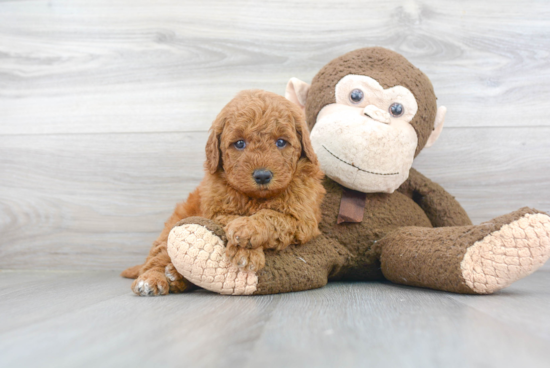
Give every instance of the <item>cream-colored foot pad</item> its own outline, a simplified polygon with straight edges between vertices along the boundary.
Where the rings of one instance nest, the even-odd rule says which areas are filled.
[[[222,240],[212,232],[203,226],[196,224],[187,224],[180,226],[174,227],[169,234],[167,245],[168,253],[174,266],[181,275],[192,283],[205,289],[222,294],[239,295],[252,295],[257,288],[258,278],[254,272],[242,270],[225,260],[225,246]]]
[[[477,293],[488,294],[495,292],[532,273],[545,263],[550,256],[550,217],[544,214],[528,214],[517,220],[504,226],[499,230],[492,233],[476,243],[468,249],[461,264],[462,275],[468,286]]]

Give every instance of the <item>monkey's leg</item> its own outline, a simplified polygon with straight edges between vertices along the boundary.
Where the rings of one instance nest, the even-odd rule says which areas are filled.
[[[322,236],[316,238],[306,244],[298,246],[291,246],[280,252],[269,250],[265,252],[266,263],[264,268],[256,272],[240,269],[224,258],[226,238],[222,226],[212,221],[196,217],[192,217],[179,222],[170,233],[168,240],[168,253],[175,267],[183,276],[194,284],[211,291],[223,294],[236,295],[248,295],[271,294],[312,289],[324,286],[327,282],[329,277],[337,274],[349,257],[349,253],[344,248],[336,246],[328,239]]]
[[[393,282],[407,285],[425,287],[458,293],[481,294],[489,294],[499,290],[530,274],[543,265],[550,256],[550,218],[547,214],[528,208],[527,207],[476,226],[468,226],[433,228],[405,227],[389,234],[379,242],[381,249],[381,262],[383,275]]]

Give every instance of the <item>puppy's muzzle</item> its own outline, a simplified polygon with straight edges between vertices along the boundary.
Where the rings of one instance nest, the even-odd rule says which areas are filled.
[[[259,184],[268,184],[271,180],[273,176],[273,174],[271,171],[263,169],[258,169],[253,172],[253,177],[256,183]]]

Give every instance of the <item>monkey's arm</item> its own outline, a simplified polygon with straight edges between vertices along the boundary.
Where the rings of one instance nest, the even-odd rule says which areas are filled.
[[[471,225],[471,221],[465,211],[455,198],[443,189],[439,184],[435,183],[411,167],[409,177],[400,187],[398,191],[412,198],[423,210],[434,227],[456,226]]]

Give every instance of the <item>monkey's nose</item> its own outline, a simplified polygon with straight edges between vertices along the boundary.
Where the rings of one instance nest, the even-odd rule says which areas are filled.
[[[254,171],[253,176],[254,179],[257,184],[268,184],[271,180],[273,176],[272,172],[268,170],[263,169],[259,169]]]
[[[389,124],[391,123],[390,115],[388,112],[381,109],[373,105],[370,105],[366,106],[363,112],[364,114],[377,121],[382,123]]]

